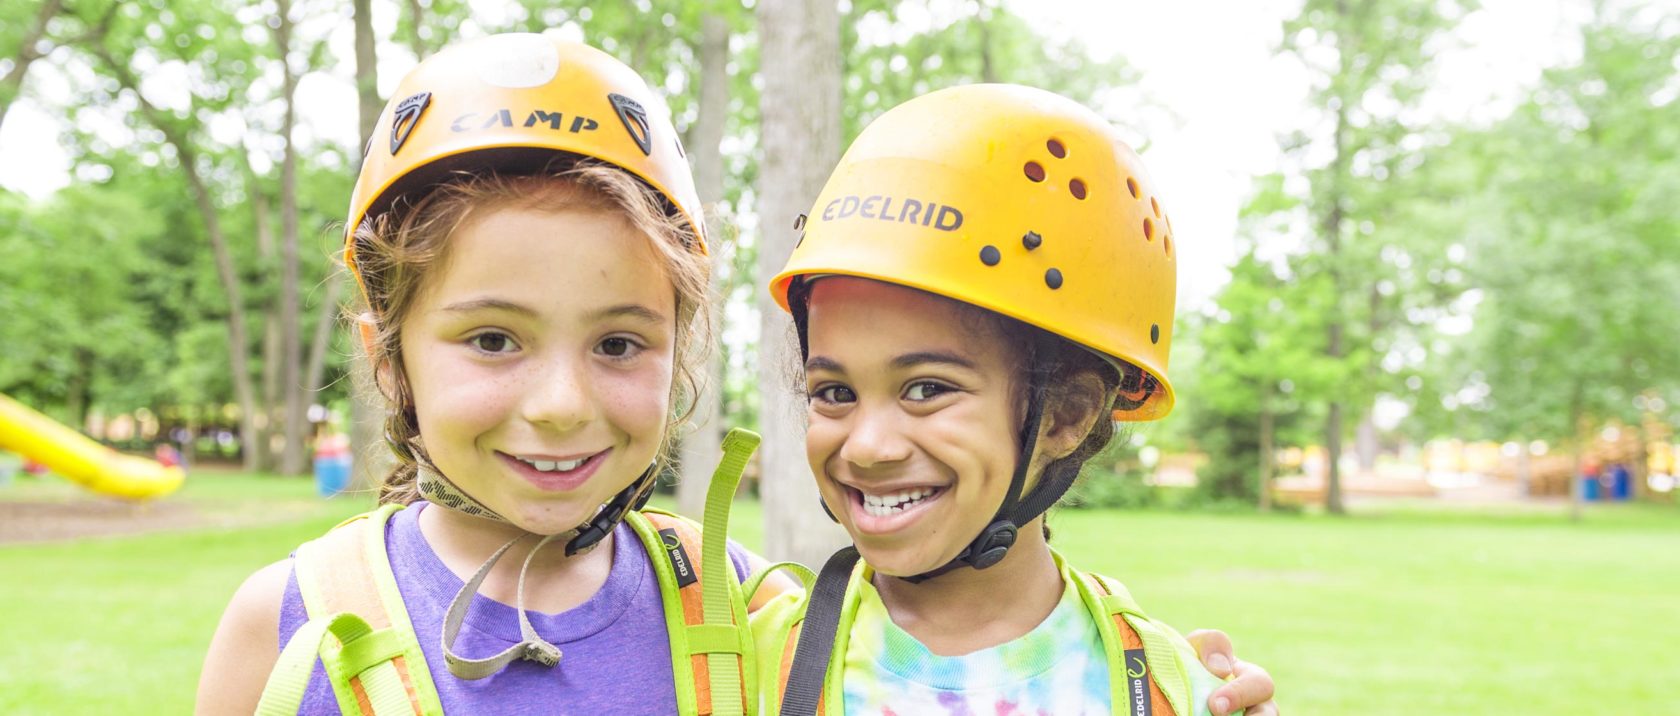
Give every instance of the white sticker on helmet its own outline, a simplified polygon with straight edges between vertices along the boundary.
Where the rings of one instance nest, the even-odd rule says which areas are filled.
[[[536,87],[550,82],[558,71],[560,59],[558,50],[553,41],[538,34],[521,33],[501,35],[494,38],[491,45],[479,58],[478,76],[486,83],[500,88],[517,89]]]

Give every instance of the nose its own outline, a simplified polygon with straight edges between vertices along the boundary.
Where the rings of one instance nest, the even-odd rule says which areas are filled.
[[[525,421],[555,432],[568,432],[589,423],[597,417],[597,409],[584,361],[573,356],[555,355],[530,363],[531,371],[524,382],[520,413]]]
[[[854,466],[865,469],[906,460],[911,456],[911,442],[903,435],[903,424],[901,412],[892,407],[872,407],[860,403],[853,413],[854,420],[839,453],[841,459]]]

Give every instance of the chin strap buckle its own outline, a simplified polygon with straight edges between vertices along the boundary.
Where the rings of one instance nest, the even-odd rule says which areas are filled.
[[[995,521],[986,527],[970,546],[965,561],[976,569],[985,569],[995,565],[1002,561],[1009,549],[1017,540],[1018,528],[1011,520],[1004,519]]]

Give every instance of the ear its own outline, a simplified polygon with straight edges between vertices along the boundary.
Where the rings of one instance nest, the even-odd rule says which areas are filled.
[[[1110,395],[1097,373],[1089,371],[1082,371],[1069,377],[1068,384],[1053,392],[1065,396],[1059,399],[1051,398],[1046,406],[1038,442],[1040,459],[1047,463],[1070,455],[1081,445],[1100,419],[1107,419],[1110,412],[1106,409]]]

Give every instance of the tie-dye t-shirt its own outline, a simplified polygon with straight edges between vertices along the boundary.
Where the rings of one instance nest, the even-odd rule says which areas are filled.
[[[864,581],[846,655],[844,678],[844,716],[1108,716],[1111,712],[1109,670],[1099,631],[1070,583],[1057,606],[1044,621],[1027,634],[1004,644],[956,657],[937,656],[891,620],[877,591]]]

